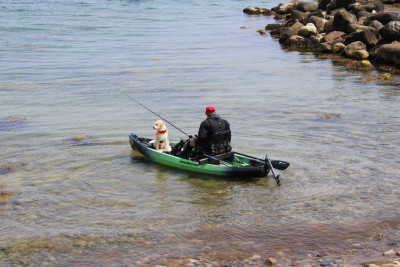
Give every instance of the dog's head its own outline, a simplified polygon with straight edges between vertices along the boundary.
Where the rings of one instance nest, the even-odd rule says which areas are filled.
[[[162,131],[166,130],[166,128],[165,123],[161,120],[159,120],[155,122],[153,126],[153,130],[154,129],[158,131]]]

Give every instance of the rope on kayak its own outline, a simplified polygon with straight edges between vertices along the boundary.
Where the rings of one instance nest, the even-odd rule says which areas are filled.
[[[175,128],[190,138],[192,137],[186,133],[182,130],[177,127],[173,124],[164,118],[160,115],[156,113],[136,100],[135,99],[124,92],[123,92],[125,95],[134,101],[138,104],[146,109],[155,115],[163,120],[168,123]]]

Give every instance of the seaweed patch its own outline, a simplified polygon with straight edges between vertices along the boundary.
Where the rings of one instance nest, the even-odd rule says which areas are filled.
[[[97,138],[94,138],[96,137],[89,135],[85,135],[87,136],[75,136],[68,138],[61,139],[61,140],[64,144],[71,145],[93,145],[97,144]]]
[[[4,174],[10,172],[11,172],[17,169],[18,167],[27,165],[27,163],[25,162],[21,162],[23,163],[19,163],[14,165],[3,163],[0,164],[0,174]]]
[[[7,190],[7,189],[6,185],[2,184],[0,184],[0,210],[1,212],[3,208],[1,206],[5,205],[7,201],[8,202],[10,200],[13,193],[13,192]]]
[[[331,119],[340,118],[341,116],[341,114],[335,113],[330,113],[328,114],[322,114],[318,115],[318,118],[323,119],[329,120]]]
[[[19,128],[25,125],[27,121],[25,117],[16,117],[10,116],[4,119],[0,119],[0,130],[9,130],[15,128]]]
[[[385,74],[377,75],[373,75],[366,77],[361,80],[361,82],[366,83],[374,82],[379,81],[383,81],[387,82],[392,81],[394,80],[391,74],[389,73],[383,73]]]

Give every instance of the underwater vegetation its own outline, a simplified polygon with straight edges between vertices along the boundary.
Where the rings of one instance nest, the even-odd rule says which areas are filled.
[[[0,210],[1,212],[3,208],[1,207],[4,205],[10,200],[13,193],[13,192],[7,190],[7,186],[3,184],[0,184]]]
[[[0,118],[0,131],[3,130],[9,130],[14,128],[18,128],[23,126],[26,124],[27,120],[25,117],[16,117],[10,116],[6,118],[3,118],[5,119]]]
[[[335,113],[330,113],[328,114],[322,114],[318,115],[318,118],[324,119],[328,120],[336,118],[340,118],[341,116],[341,114]]]
[[[27,163],[25,162],[21,162],[23,163],[19,163],[14,165],[7,164],[5,163],[1,163],[0,166],[0,174],[4,174],[15,170],[19,167],[27,165]]]

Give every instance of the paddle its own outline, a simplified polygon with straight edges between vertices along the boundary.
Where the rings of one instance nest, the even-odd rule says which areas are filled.
[[[281,175],[277,175],[277,177],[274,171],[273,166],[269,157],[266,154],[265,160],[270,166],[270,168],[273,174],[275,180],[278,186],[282,185],[281,184],[281,181],[280,183],[279,176]]]
[[[233,166],[233,165],[227,162],[221,160],[217,158],[210,156],[206,154],[203,154],[203,155],[216,161],[222,162],[223,163],[227,166]]]
[[[284,170],[288,168],[290,164],[290,163],[284,161],[278,160],[270,160],[272,166],[277,169],[282,170]],[[257,160],[264,162],[267,160],[260,159],[249,155],[248,155],[236,152],[233,153],[244,156]]]

